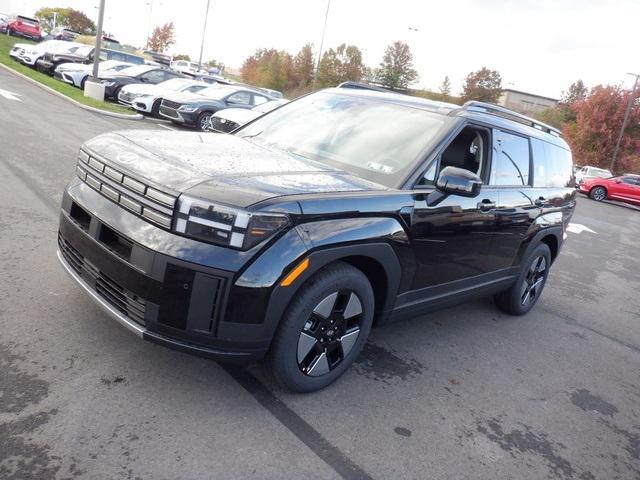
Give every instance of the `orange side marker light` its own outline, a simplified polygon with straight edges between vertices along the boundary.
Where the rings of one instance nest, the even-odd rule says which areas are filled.
[[[309,266],[309,259],[307,258],[299,263],[282,281],[280,285],[284,287],[291,285]]]

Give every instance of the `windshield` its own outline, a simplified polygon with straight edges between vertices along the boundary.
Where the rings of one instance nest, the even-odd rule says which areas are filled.
[[[73,53],[76,55],[85,57],[89,55],[93,51],[94,47],[92,46],[87,45],[85,46],[81,46],[76,49]]]
[[[237,132],[239,136],[265,146],[282,150],[342,169],[369,180],[386,186],[395,187],[405,178],[414,167],[415,162],[434,139],[445,123],[446,117],[420,109],[377,100],[327,92],[319,92],[288,104],[260,118]]]

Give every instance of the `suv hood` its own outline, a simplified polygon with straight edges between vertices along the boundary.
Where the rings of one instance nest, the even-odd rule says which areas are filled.
[[[222,118],[236,123],[240,125],[243,125],[256,118],[263,115],[264,113],[256,111],[250,109],[234,108],[228,108],[219,111],[213,116],[217,117]]]
[[[187,193],[205,199],[243,207],[274,197],[297,194],[375,190],[383,190],[387,188],[331,167],[297,156],[259,146],[237,136],[206,133],[164,132],[145,130],[133,130],[106,134],[96,137],[85,144],[90,153],[95,152],[119,170],[129,172],[131,176],[175,193]]]
[[[163,97],[171,101],[183,104],[196,103],[215,102],[219,102],[219,100],[204,96],[196,93],[188,92],[175,92],[175,91],[170,94]]]
[[[159,95],[166,92],[175,92],[172,90],[168,90],[153,84],[137,83],[123,87],[123,92],[131,93],[139,95]]]

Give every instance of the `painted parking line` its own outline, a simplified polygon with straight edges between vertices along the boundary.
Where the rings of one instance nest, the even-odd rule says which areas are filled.
[[[566,231],[572,233],[581,234],[582,232],[586,232],[590,233],[597,234],[597,232],[582,224],[574,223],[569,223],[568,228],[567,226]]]
[[[0,89],[0,96],[10,100],[15,101],[21,102],[21,100],[18,96],[18,94],[2,89]]]
[[[178,129],[159,123],[157,123],[155,124],[163,128],[174,131],[179,131]]]

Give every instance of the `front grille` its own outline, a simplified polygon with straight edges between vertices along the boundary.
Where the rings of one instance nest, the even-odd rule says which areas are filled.
[[[134,100],[135,96],[133,93],[127,92],[120,92],[118,98],[121,102],[129,104]]]
[[[217,117],[211,117],[211,127],[213,131],[224,133],[228,133],[234,130],[240,126],[235,122]]]
[[[129,291],[106,275],[93,265],[86,259],[67,241],[60,235],[58,235],[58,244],[61,252],[64,258],[67,262],[80,276],[84,278],[86,284],[93,288],[96,292],[99,295],[120,312],[143,326],[145,325],[146,301]]]
[[[143,218],[147,221],[169,230],[172,222],[173,211],[178,197],[174,195],[151,187],[133,178],[122,171],[107,164],[81,149],[79,156],[79,160],[76,172],[79,178],[86,184],[123,208]]]
[[[177,108],[173,108],[169,106],[166,105],[167,100],[163,100],[160,106],[159,111],[161,114],[170,118],[176,119],[180,119],[182,117],[177,113]],[[173,103],[175,102],[171,102],[169,103]]]
[[[180,103],[171,101],[167,99],[163,99],[162,104],[162,105],[172,109],[176,110],[182,106],[182,104]]]

